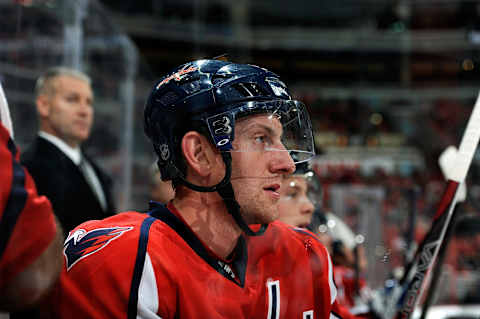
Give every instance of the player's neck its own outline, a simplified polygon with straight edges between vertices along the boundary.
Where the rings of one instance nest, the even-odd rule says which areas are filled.
[[[219,257],[225,259],[232,252],[236,245],[238,239],[242,232],[232,217],[227,211],[224,202],[217,193],[200,193],[191,191],[178,195],[172,202],[184,220],[206,246]]]

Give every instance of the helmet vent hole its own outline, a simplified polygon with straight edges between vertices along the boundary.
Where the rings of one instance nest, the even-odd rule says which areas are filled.
[[[197,92],[200,91],[200,84],[197,82],[188,82],[181,85],[181,88],[184,89],[187,94],[192,94]]]
[[[230,77],[229,75],[221,74],[217,74],[213,79],[212,77],[211,83],[212,81],[212,85],[217,86],[221,85],[224,82]]]
[[[242,96],[247,97],[254,97],[263,96],[265,95],[263,91],[259,86],[254,83],[238,83],[234,85],[235,88]]]
[[[159,102],[165,106],[168,106],[174,103],[178,100],[179,97],[178,96],[175,92],[170,92],[172,91],[168,92],[159,98],[158,101]]]

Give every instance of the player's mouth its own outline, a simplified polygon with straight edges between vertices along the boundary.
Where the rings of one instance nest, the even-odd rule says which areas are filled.
[[[280,184],[272,184],[263,188],[273,199],[278,200],[280,197],[279,188],[280,190]]]

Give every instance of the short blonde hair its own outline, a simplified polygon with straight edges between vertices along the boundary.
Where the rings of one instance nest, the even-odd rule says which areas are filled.
[[[55,93],[55,89],[53,85],[53,80],[60,76],[68,76],[77,78],[84,81],[90,85],[91,85],[91,81],[90,77],[86,74],[78,70],[66,67],[60,66],[50,68],[37,79],[35,87],[35,96],[37,97],[41,95],[51,95]]]

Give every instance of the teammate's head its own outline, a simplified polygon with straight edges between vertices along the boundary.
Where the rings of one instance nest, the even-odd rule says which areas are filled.
[[[172,180],[175,186],[183,185],[196,191],[205,192],[218,191],[227,205],[228,210],[238,223],[267,223],[271,220],[270,213],[276,215],[275,208],[279,189],[283,175],[292,173],[295,165],[289,153],[295,153],[299,161],[307,161],[314,153],[311,126],[308,114],[302,103],[291,99],[284,84],[276,74],[256,66],[212,60],[199,60],[182,65],[157,82],[147,101],[145,109],[145,132],[150,139],[157,154],[162,180]],[[244,212],[258,210],[257,219]],[[234,215],[239,203],[243,218]]]
[[[316,211],[308,228],[321,237],[323,242],[328,243],[328,247],[332,256],[332,260],[336,265],[352,266],[357,264],[360,270],[363,271],[367,268],[367,259],[365,253],[365,249],[363,245],[364,239],[363,235],[355,235],[349,226],[337,216],[331,213],[324,213],[320,211]],[[327,237],[331,237],[328,241]]]
[[[279,220],[292,226],[306,228],[310,224],[315,207],[313,198],[308,194],[311,194],[311,189],[314,177],[314,172],[308,168],[308,163],[301,163],[296,166],[295,173],[285,178],[280,191],[281,196],[278,204],[279,214]]]
[[[36,104],[40,129],[61,139],[71,146],[76,147],[88,138],[93,121],[93,95],[90,78],[85,74],[79,71],[73,69],[62,67],[54,67],[46,71],[43,75],[38,78],[35,89],[36,97]]]

